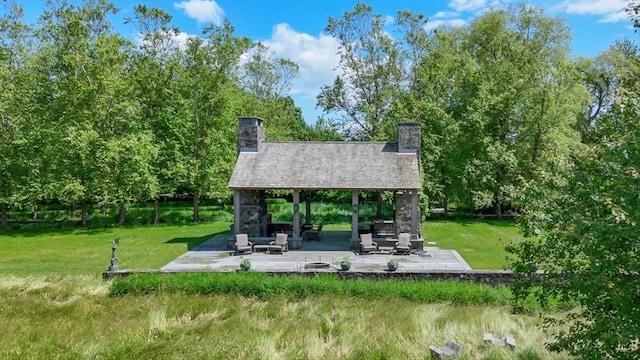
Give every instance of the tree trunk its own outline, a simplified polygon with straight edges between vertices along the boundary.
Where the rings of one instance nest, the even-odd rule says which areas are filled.
[[[470,194],[470,201],[469,205],[470,217],[472,220],[474,217],[474,203],[473,194]]]
[[[160,221],[160,214],[159,199],[156,198],[154,201],[154,224],[158,224]]]
[[[448,197],[446,196],[444,197],[443,210],[443,216],[446,220],[448,217],[449,205],[448,201]]]
[[[119,208],[119,225],[124,225],[126,222],[126,210],[125,205],[124,203],[120,203],[118,204]]]
[[[382,219],[382,197],[381,192],[377,192],[376,195],[376,219]]]
[[[76,210],[75,203],[72,203],[71,206],[71,219],[77,218],[76,217]]]
[[[495,201],[497,219],[500,220],[502,220],[502,206],[500,197],[498,193],[494,193],[494,203]]]
[[[106,205],[102,204],[101,206],[100,204],[100,211],[103,216],[106,216]]]
[[[193,202],[193,221],[194,223],[198,223],[199,221],[199,195],[197,191],[194,193]]]
[[[83,227],[87,227],[88,223],[88,207],[86,202],[84,200],[81,205],[82,209],[82,220],[81,224]]]
[[[8,229],[8,206],[6,203],[2,203],[1,205],[0,203],[0,229],[4,229],[2,230]]]
[[[32,212],[32,220],[37,220],[38,218],[38,212],[37,208],[34,208]]]

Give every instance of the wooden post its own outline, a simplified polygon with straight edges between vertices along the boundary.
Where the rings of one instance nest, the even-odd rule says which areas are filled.
[[[306,209],[305,220],[305,224],[312,224],[311,213],[311,190],[307,190],[306,193]]]
[[[234,234],[238,234],[241,232],[240,219],[240,194],[239,190],[234,190],[233,203],[234,201]]]
[[[352,190],[352,241],[359,239],[358,230],[359,208],[359,191],[357,190]]]
[[[300,213],[299,209],[300,201],[300,190],[294,190],[293,193],[293,239],[299,239],[300,237]]]

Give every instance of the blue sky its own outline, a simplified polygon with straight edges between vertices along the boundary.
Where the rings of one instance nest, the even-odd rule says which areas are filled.
[[[119,15],[111,21],[123,35],[132,39],[137,38],[133,28],[121,25],[121,17],[132,15],[133,5],[140,3],[162,8],[174,15],[174,23],[182,32],[181,39],[201,34],[202,29],[211,23],[218,24],[227,17],[235,27],[238,35],[265,42],[278,56],[288,58],[300,64],[300,76],[295,80],[290,94],[302,109],[306,122],[313,123],[322,112],[315,109],[315,98],[321,86],[332,83],[335,76],[334,69],[337,64],[337,46],[335,40],[323,33],[329,15],[338,18],[345,12],[354,8],[357,0],[184,0],[154,1],[146,0],[132,1],[114,0],[114,4],[120,9]],[[526,3],[542,7],[548,15],[562,17],[573,33],[572,53],[576,56],[594,56],[605,50],[616,40],[627,37],[637,42],[640,34],[635,34],[623,9],[629,2],[624,0],[561,0],[557,1],[535,0]],[[514,1],[507,0],[369,0],[364,2],[372,6],[375,13],[386,16],[391,22],[397,11],[406,9],[425,14],[429,19],[431,27],[443,25],[454,26],[464,25],[491,7],[503,7]],[[46,0],[17,0],[25,9],[27,21],[33,23],[42,12]],[[71,0],[72,4],[80,0]]]

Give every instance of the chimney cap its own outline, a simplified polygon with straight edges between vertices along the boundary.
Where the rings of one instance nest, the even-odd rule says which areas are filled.
[[[262,126],[263,119],[258,117],[239,117],[239,125],[242,126]]]
[[[407,127],[418,127],[421,125],[417,122],[400,122],[399,121],[398,126]]]

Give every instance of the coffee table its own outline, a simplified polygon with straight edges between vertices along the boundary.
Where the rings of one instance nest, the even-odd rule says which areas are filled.
[[[394,252],[394,247],[390,246],[379,246],[378,249],[378,254],[393,254]]]

